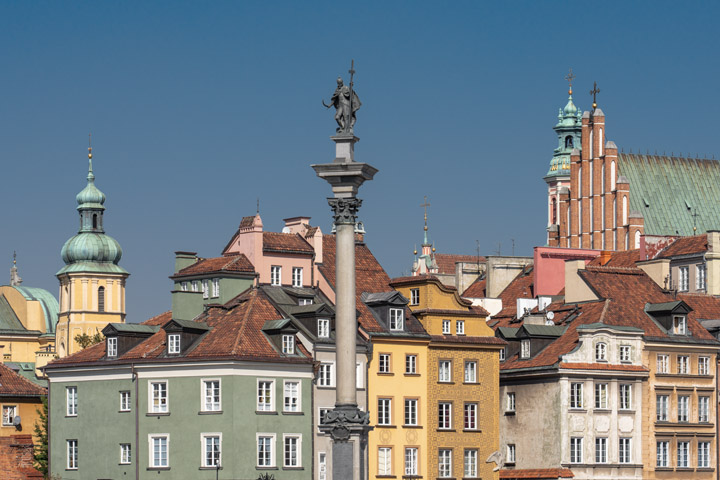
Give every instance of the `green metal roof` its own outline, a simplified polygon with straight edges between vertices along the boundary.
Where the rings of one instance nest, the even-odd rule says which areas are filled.
[[[262,328],[263,331],[268,331],[277,330],[281,329],[290,323],[291,323],[291,319],[280,319],[278,320],[271,320],[265,322]]]
[[[576,330],[590,330],[595,329],[608,328],[613,330],[631,332],[636,332],[643,333],[644,330],[634,327],[628,326],[624,326],[610,325],[603,323],[597,322],[595,323],[587,324],[578,326]]]
[[[618,155],[618,173],[626,177],[630,184],[630,212],[637,211],[643,215],[645,235],[676,235],[687,236],[704,233],[710,230],[720,229],[720,162],[713,160],[622,153]],[[697,232],[692,231],[694,223],[697,227]]]
[[[0,330],[18,330],[22,331],[26,330],[12,308],[4,295],[0,295]]]
[[[519,328],[507,327],[498,327],[497,331],[498,330],[504,338],[508,339],[509,338],[516,338]]]
[[[54,334],[59,312],[59,304],[55,297],[49,292],[43,289],[31,287],[15,286],[14,288],[20,292],[28,300],[32,300],[39,301],[43,309],[45,320],[46,334]]]
[[[660,312],[671,311],[684,302],[680,300],[676,301],[659,303],[649,303],[645,308],[645,312]]]
[[[172,319],[172,323],[173,322],[184,328],[190,329],[205,330],[210,330],[210,326],[203,322],[198,322],[190,320]]]
[[[532,325],[524,324],[522,328],[526,330],[529,335],[534,336],[551,336],[558,337],[562,335],[565,331],[566,327],[562,326],[546,325]]]
[[[47,380],[42,379],[37,377],[35,373],[35,362],[6,362],[5,365],[14,370],[17,374],[30,381],[42,387],[47,388],[48,385]]]
[[[160,330],[160,326],[152,326],[139,324],[125,323],[110,323],[107,325],[114,329],[118,332],[137,333],[145,333],[152,334]]]

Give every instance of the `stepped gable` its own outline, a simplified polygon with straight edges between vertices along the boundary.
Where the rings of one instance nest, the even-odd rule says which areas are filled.
[[[655,258],[668,258],[685,255],[701,254],[708,251],[707,233],[688,237],[683,237],[676,240],[671,244],[657,254]]]
[[[314,251],[313,247],[299,234],[270,232],[263,232],[263,251],[268,252],[297,253],[313,255]]]
[[[462,293],[462,297],[469,298],[486,298],[486,289],[487,281],[485,277],[479,277]]]
[[[620,251],[612,252],[609,259],[604,266],[615,267],[621,267],[636,268],[636,262],[640,261],[640,249],[634,249],[632,250]],[[603,266],[603,254],[591,260],[587,265],[590,266]]]
[[[482,263],[486,261],[485,257],[474,255],[465,255],[447,254],[435,253],[434,258],[437,265],[439,274],[455,274],[456,270],[455,264],[459,262],[466,263]]]
[[[220,272],[233,272],[254,273],[254,267],[244,254],[233,253],[221,257],[211,258],[201,258],[195,263],[182,269],[176,274],[170,277],[171,278]]]
[[[0,363],[0,396],[4,397],[25,396],[43,396],[47,393],[46,389],[41,387],[36,384],[31,382],[20,375],[4,364]]]

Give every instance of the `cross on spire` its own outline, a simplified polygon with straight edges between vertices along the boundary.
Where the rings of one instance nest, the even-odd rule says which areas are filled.
[[[701,216],[697,213],[697,209],[693,209],[691,215],[693,218],[693,233],[695,234],[697,230],[697,217]]]
[[[424,208],[424,230],[426,231],[428,230],[427,225],[427,207],[431,206],[430,205],[428,201],[427,196],[424,196],[424,203],[420,205],[420,206]]]
[[[594,82],[594,85],[593,90],[590,91],[590,94],[593,95],[593,109],[597,108],[596,95],[598,93],[600,93],[600,90],[601,89],[597,88],[597,82]]]
[[[572,68],[570,68],[569,71],[568,76],[567,74],[564,78],[568,81],[569,85],[569,95],[572,95],[572,84],[573,80],[577,77],[573,74]]]

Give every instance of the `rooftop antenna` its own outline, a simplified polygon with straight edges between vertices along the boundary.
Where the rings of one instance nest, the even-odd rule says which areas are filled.
[[[479,240],[476,239],[476,246],[477,256],[477,260],[478,274],[480,270],[480,245]]]
[[[260,199],[261,198],[257,197],[256,210],[256,214],[259,215],[260,205]]]
[[[498,242],[498,247],[496,251],[495,250],[496,255],[500,256],[501,254],[501,242]]]
[[[512,256],[515,256],[515,239],[513,238],[511,238],[512,246]]]

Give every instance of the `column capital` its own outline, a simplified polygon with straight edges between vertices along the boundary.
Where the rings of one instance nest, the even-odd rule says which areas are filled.
[[[333,211],[334,223],[337,225],[346,224],[355,225],[357,221],[357,212],[362,204],[362,200],[355,197],[345,198],[334,198],[328,198],[328,202]]]
[[[355,405],[348,405],[346,406],[337,406],[332,410],[326,413],[325,417],[321,421],[319,428],[322,432],[331,436],[335,442],[345,442],[349,440],[352,435],[367,435],[368,431],[374,428],[369,425],[370,422],[369,413],[361,410]]]

